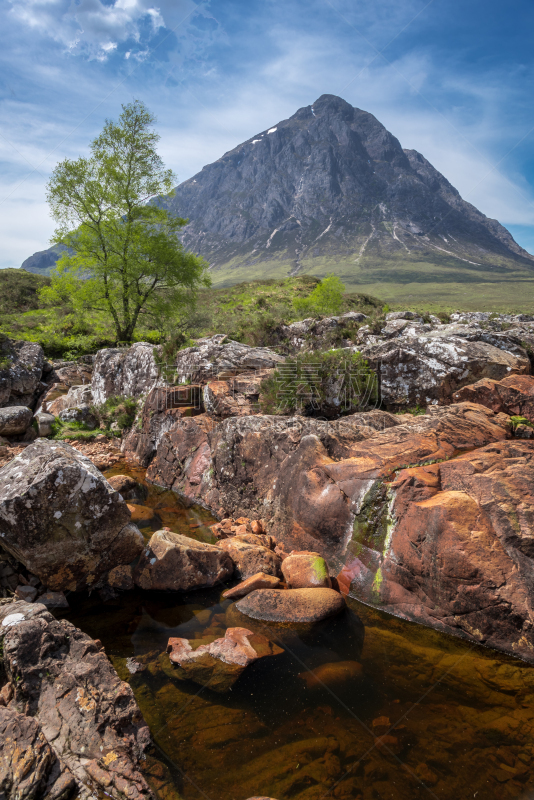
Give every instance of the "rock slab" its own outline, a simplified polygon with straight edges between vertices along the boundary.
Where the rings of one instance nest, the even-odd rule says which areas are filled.
[[[257,590],[249,594],[244,598],[236,603],[236,608],[242,613],[255,619],[270,622],[281,622],[304,623],[317,622],[340,613],[345,607],[344,598],[338,592],[328,588],[272,590],[267,589]]]

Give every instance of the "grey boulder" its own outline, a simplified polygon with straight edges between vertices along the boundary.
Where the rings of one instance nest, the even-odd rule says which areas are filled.
[[[129,564],[143,549],[143,539],[137,527],[130,522],[130,511],[120,494],[113,489],[89,459],[64,442],[38,439],[0,470],[0,541],[2,546],[53,591],[79,590],[93,585],[103,573],[120,564]]]
[[[12,406],[8,407],[0,408],[0,434],[6,436],[14,436],[24,434],[32,422],[33,415],[31,410],[26,406]]]

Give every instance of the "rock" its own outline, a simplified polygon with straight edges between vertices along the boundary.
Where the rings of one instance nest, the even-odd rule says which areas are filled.
[[[204,483],[209,483],[211,462],[211,455],[208,434],[213,425],[207,415],[201,415],[193,418],[175,419],[174,424],[169,431],[163,435],[154,457],[146,473],[146,480],[168,488],[190,499],[196,500],[206,491]]]
[[[234,416],[246,416],[260,412],[259,400],[262,381],[273,374],[273,370],[258,370],[253,372],[245,373],[223,380],[213,380],[208,382],[203,389],[203,398],[205,410],[209,415],[222,419]]]
[[[256,590],[237,602],[236,607],[240,612],[255,619],[270,622],[285,622],[300,623],[317,622],[340,613],[345,607],[345,601],[339,593],[327,588],[309,588],[284,590],[268,589]]]
[[[90,385],[79,385],[73,386],[64,394],[62,394],[54,399],[47,400],[45,395],[42,404],[43,410],[52,415],[61,417],[61,413],[69,409],[74,409],[79,407],[88,408],[92,405],[93,400],[91,386]]]
[[[345,683],[361,679],[363,675],[363,667],[359,662],[353,661],[340,661],[323,664],[310,671],[299,673],[298,677],[304,681],[308,690],[343,686]]]
[[[293,589],[322,587],[331,588],[332,584],[328,571],[328,567],[325,561],[318,553],[312,552],[294,552],[285,558],[282,564],[282,573],[289,589]]]
[[[224,379],[249,371],[271,369],[286,359],[268,348],[253,347],[230,340],[224,334],[218,334],[209,338],[199,339],[193,347],[185,348],[179,351],[174,361],[177,379],[182,382],[188,380],[194,383],[205,383],[213,379]]]
[[[0,706],[0,789],[2,798],[41,798],[45,800],[63,800],[73,795],[77,787],[73,776],[65,765],[57,756],[43,734],[41,726],[36,720],[13,709]]]
[[[534,662],[534,618],[530,601],[534,590],[534,493],[534,441],[498,441],[442,463],[402,470],[392,484],[389,504],[391,516],[387,540],[376,526],[370,525],[366,532],[356,533],[355,543],[359,548],[360,569],[357,573],[349,563],[345,569],[345,583],[349,581],[351,594],[394,614],[510,652]],[[372,542],[376,542],[372,559]]]
[[[39,437],[47,437],[52,435],[52,427],[55,421],[55,417],[51,414],[41,411],[36,414],[34,418],[37,425],[37,431]]]
[[[244,628],[227,628],[224,638],[219,638],[208,645],[201,645],[193,651],[190,640],[180,638],[170,638],[168,644],[167,651],[170,655],[171,662],[178,667],[176,671],[178,678],[191,680],[214,691],[221,693],[227,692],[233,685],[247,666],[262,657],[280,654],[283,650],[263,636]]]
[[[127,591],[134,588],[133,571],[131,565],[121,565],[112,569],[108,574],[107,582],[110,587],[122,591]]]
[[[69,604],[63,592],[52,591],[48,591],[39,596],[39,602],[48,608],[68,608]],[[115,569],[122,569],[119,567]]]
[[[66,443],[39,439],[0,470],[0,527],[3,547],[21,562],[51,590],[78,590],[91,586],[105,572],[119,564],[129,563],[142,551],[143,539],[137,528],[131,524],[128,508],[119,493],[114,491],[89,459]]]
[[[385,317],[387,321],[398,320],[412,320],[418,322],[423,322],[422,318],[415,312],[411,311],[398,311],[396,312],[388,312]]]
[[[147,467],[157,452],[164,434],[174,429],[181,420],[198,414],[201,409],[201,399],[200,386],[179,386],[177,387],[159,387],[151,390],[144,401],[142,409],[135,424],[127,435],[122,445],[122,450],[127,460],[134,460],[142,466]]]
[[[144,551],[134,572],[134,579],[137,585],[144,589],[152,589],[182,591],[212,586],[231,577],[234,571],[234,565],[228,553],[216,546],[200,542],[166,530],[161,530],[154,533]]]
[[[160,377],[159,370],[154,354],[154,346],[144,342],[138,342],[127,348],[104,349],[97,352],[94,364],[91,384],[94,405],[101,405],[112,396],[129,397],[140,397],[156,387],[165,385],[165,381]]]
[[[0,360],[4,363],[9,365],[0,369],[0,407],[34,405],[41,390],[40,385],[44,362],[44,354],[42,348],[39,344],[26,341],[15,341],[2,337],[0,344]]]
[[[281,577],[281,560],[279,556],[261,544],[243,540],[241,536],[237,536],[222,540],[218,546],[229,554],[235,565],[235,574],[241,578],[248,578],[260,572],[277,577]],[[252,533],[247,536],[252,539],[256,538]]]
[[[43,605],[18,602],[0,610],[0,636],[3,640],[4,667],[14,695],[8,706],[10,710],[26,709],[35,723],[41,726],[42,735],[76,780],[81,797],[89,798],[91,785],[117,800],[127,797],[136,799],[149,798],[151,794],[139,768],[143,753],[151,738],[129,685],[120,680],[101,646],[66,620],[56,620]]]
[[[90,406],[86,404],[83,404],[78,406],[68,408],[59,412],[59,418],[63,423],[76,422],[84,425],[86,429],[95,430],[99,425],[99,419],[93,414]]]
[[[529,375],[511,375],[498,382],[487,378],[470,385],[464,387],[454,394],[454,402],[475,402],[485,406],[496,412],[503,412],[512,416],[523,416],[534,423],[534,377]]]
[[[441,336],[403,336],[363,347],[362,354],[379,370],[382,402],[390,409],[396,410],[408,406],[426,406],[433,402],[451,402],[452,397],[461,387],[485,377],[500,380],[511,374],[529,373],[530,367],[527,353],[520,348],[516,355],[482,341],[470,341],[457,336],[442,336],[439,328],[433,333]]]
[[[25,601],[31,603],[36,599],[37,595],[37,589],[30,585],[18,585],[15,591],[15,595],[17,599]]]
[[[236,586],[223,592],[222,597],[226,599],[232,599],[232,600],[246,596],[249,593],[258,589],[275,589],[280,585],[280,581],[278,577],[260,572],[247,578]]]
[[[0,434],[7,436],[14,436],[24,434],[31,424],[33,416],[32,412],[27,406],[12,406],[8,407],[0,408]]]

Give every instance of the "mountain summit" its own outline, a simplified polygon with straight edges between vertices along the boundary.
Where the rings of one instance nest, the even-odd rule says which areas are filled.
[[[341,269],[345,279],[352,278],[351,283],[366,282],[366,270],[399,262],[437,263],[450,269],[487,270],[534,267],[534,258],[520,247],[505,228],[462,199],[457,190],[418,152],[403,149],[398,141],[374,116],[333,95],[323,95],[312,105],[300,109],[292,116],[247,140],[178,186],[173,199],[160,201],[176,214],[191,219],[183,235],[185,245],[206,257],[213,267],[213,279],[243,280],[255,273],[278,275]]]

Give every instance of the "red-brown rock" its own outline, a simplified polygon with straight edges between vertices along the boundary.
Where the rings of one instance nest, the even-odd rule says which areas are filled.
[[[260,572],[247,578],[234,587],[223,592],[222,597],[234,600],[243,597],[257,589],[275,589],[280,585],[280,581],[278,577]]]
[[[234,564],[229,554],[217,546],[197,541],[179,534],[173,533],[167,530],[161,530],[154,533],[142,554],[134,573],[134,579],[137,585],[144,589],[185,591],[212,586],[231,577],[234,571]]]
[[[281,559],[277,554],[263,545],[260,538],[250,534],[242,536],[236,536],[220,541],[219,547],[227,552],[234,562],[236,575],[242,578],[247,578],[261,572],[278,577],[281,577]],[[258,538],[258,542],[249,541]]]
[[[475,383],[464,387],[454,394],[454,402],[471,402],[480,404],[489,408],[496,412],[503,412],[512,416],[523,416],[534,423],[534,377],[529,375],[510,375],[499,381],[486,378]]]
[[[292,589],[322,587],[331,588],[332,584],[328,571],[328,567],[324,559],[317,552],[304,551],[300,552],[293,552],[285,558],[282,564],[282,572],[288,588]]]

